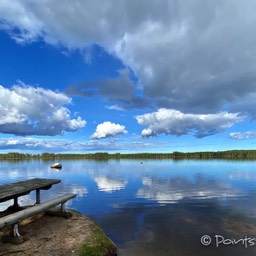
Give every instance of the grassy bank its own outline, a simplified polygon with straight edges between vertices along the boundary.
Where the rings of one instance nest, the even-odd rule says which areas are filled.
[[[99,226],[95,223],[93,223],[90,228],[91,228],[91,234],[90,236],[82,246],[79,253],[80,256],[100,256],[98,255],[105,256],[117,256],[117,249],[114,243],[110,240]]]

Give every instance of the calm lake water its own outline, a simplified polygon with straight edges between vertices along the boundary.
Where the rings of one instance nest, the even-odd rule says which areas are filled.
[[[256,161],[199,161],[185,160],[181,161],[163,160],[142,161],[138,160],[83,161],[77,160],[70,160],[62,161],[63,169],[58,171],[49,168],[52,162],[34,160],[16,162],[0,161],[0,184],[37,177],[62,179],[62,183],[54,186],[50,190],[42,192],[42,200],[68,192],[74,192],[78,196],[67,206],[75,209],[88,216],[99,224],[110,238],[116,243],[122,256],[142,256],[217,255],[256,255]],[[20,204],[34,203],[35,194],[31,194],[20,198]],[[12,202],[0,203],[0,210],[6,209]],[[211,243],[207,247],[201,244],[206,243]],[[203,234],[209,236],[202,239]]]

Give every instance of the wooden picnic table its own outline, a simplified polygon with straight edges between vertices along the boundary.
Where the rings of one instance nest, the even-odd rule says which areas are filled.
[[[40,190],[46,190],[50,189],[53,185],[61,182],[61,180],[57,179],[34,178],[34,179],[25,180],[7,184],[3,185],[0,185],[0,203],[4,202],[8,200],[14,199],[14,205],[8,208],[12,213],[0,218],[0,229],[10,225],[13,227],[11,236],[5,236],[8,242],[20,243],[24,241],[19,233],[18,226],[19,222],[29,217],[46,211],[51,208],[56,206],[61,205],[61,215],[64,217],[69,217],[73,214],[68,213],[65,208],[65,204],[67,201],[76,197],[76,194],[71,193],[59,196],[43,203],[40,202]],[[28,194],[35,189],[36,193],[36,202],[35,206],[23,208],[18,206],[18,197],[23,196]],[[16,241],[15,237],[21,238]]]
[[[0,186],[0,203],[9,200],[14,199],[14,203],[13,208],[19,208],[18,203],[18,197],[29,194],[32,191],[36,190],[36,203],[40,205],[40,190],[46,190],[50,189],[53,185],[61,182],[61,180],[59,179],[52,179],[38,178],[34,178],[32,179],[26,180],[7,184],[1,185]]]

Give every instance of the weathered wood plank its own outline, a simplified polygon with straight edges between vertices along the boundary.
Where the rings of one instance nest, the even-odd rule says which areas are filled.
[[[30,207],[25,209],[18,212],[13,213],[4,217],[0,218],[0,229],[6,226],[13,225],[24,219],[28,218],[29,217],[45,211],[60,204],[62,204],[66,202],[71,199],[76,197],[76,194],[66,194],[45,202],[41,204]]]
[[[53,184],[56,184],[61,182],[61,180],[59,179],[51,179],[33,178],[35,179],[31,179],[3,185],[0,186],[0,203],[5,201],[8,200],[22,196],[30,193],[31,191],[39,189],[50,189]]]

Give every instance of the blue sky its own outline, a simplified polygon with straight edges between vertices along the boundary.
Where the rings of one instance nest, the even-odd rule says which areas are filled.
[[[241,1],[237,0],[213,1],[196,0],[192,1],[117,1],[60,1],[55,0],[35,1],[30,0],[18,1],[0,1],[0,152],[16,151],[33,153],[50,152],[75,152],[79,153],[96,152],[149,152],[198,151],[238,149],[254,149],[256,140],[255,120],[256,116],[256,33],[255,0]]]

